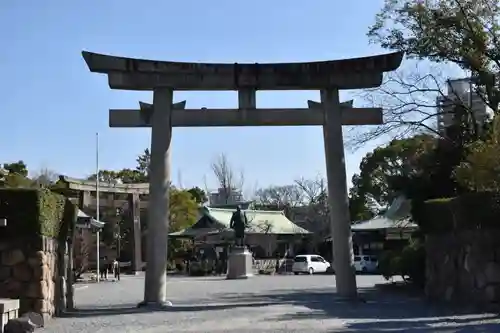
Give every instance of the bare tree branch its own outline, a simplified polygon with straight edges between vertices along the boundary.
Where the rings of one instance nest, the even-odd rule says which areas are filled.
[[[304,203],[304,192],[295,184],[290,185],[276,186],[271,186],[267,188],[263,188],[256,191],[255,202],[261,206],[274,207],[277,209],[282,209],[287,206],[291,207],[295,207],[300,205]]]
[[[56,172],[50,169],[44,167],[39,170],[39,171],[35,172],[32,178],[34,182],[40,186],[47,186],[52,184],[56,182],[58,179],[59,174]]]
[[[368,34],[371,42],[380,44],[383,48],[405,52],[408,58],[417,59],[425,59],[438,63],[452,63],[469,72],[477,85],[476,89],[490,108],[497,114],[500,99],[499,86],[500,55],[499,32],[500,3],[496,0],[431,0],[421,1],[399,0],[385,0],[383,8],[376,16],[375,24],[370,27]]]
[[[244,173],[242,169],[237,176],[234,170],[229,161],[226,155],[222,152],[211,164],[211,168],[218,183],[220,189],[222,189],[225,203],[228,203],[230,197],[234,190],[242,190],[244,183]]]
[[[416,63],[414,68],[399,70],[388,74],[380,87],[363,91],[358,96],[370,106],[383,108],[384,124],[367,130],[355,128],[349,131],[346,143],[348,147],[356,149],[367,142],[382,137],[393,139],[400,139],[410,135],[427,133],[438,136],[442,136],[437,127],[438,116],[453,113],[456,108],[452,107],[443,108],[443,105],[450,105],[461,106],[469,117],[471,124],[475,125],[476,121],[468,100],[464,99],[464,95],[450,88],[448,84],[449,80],[445,75],[441,66],[436,65],[423,69],[422,63]],[[474,92],[483,97],[482,91],[476,85],[471,85]]]
[[[325,179],[319,176],[314,179],[306,179],[302,178],[295,180],[295,184],[303,191],[305,207],[307,207],[306,223],[307,229],[320,237],[325,237],[330,233],[329,214],[327,188],[327,184]]]

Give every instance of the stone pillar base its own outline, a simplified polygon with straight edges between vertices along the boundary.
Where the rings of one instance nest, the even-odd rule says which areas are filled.
[[[0,333],[4,332],[4,327],[8,322],[10,320],[19,318],[18,317],[18,311],[20,306],[19,304],[19,300],[17,299],[4,299],[0,298]]]
[[[172,307],[172,303],[170,301],[158,302],[153,302],[141,301],[137,306],[137,308],[143,308],[153,310],[165,310],[171,307]]]
[[[244,246],[235,246],[231,251],[228,261],[228,268],[227,279],[245,279],[253,276],[252,253]]]

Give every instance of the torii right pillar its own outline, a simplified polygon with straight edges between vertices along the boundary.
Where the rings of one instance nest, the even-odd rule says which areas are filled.
[[[332,236],[332,253],[334,257],[332,263],[341,269],[335,269],[337,291],[341,297],[352,299],[357,297],[356,275],[352,262],[353,253],[349,211],[348,195],[342,128],[342,120],[341,107],[338,89],[321,90],[321,104],[323,108],[324,120],[323,129],[328,189],[328,200],[330,224],[330,228]]]

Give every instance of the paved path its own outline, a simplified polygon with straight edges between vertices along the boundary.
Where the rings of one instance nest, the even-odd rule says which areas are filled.
[[[359,276],[358,281],[367,303],[349,304],[341,301],[334,294],[334,276],[266,276],[245,280],[226,281],[221,278],[169,278],[169,294],[174,306],[167,312],[150,312],[140,311],[135,308],[143,293],[143,277],[125,277],[120,283],[107,282],[77,289],[76,302],[80,312],[71,317],[55,319],[41,332],[61,333],[66,332],[90,332],[94,333],[135,332],[147,333],[160,332],[193,332],[200,333],[223,332],[248,333],[253,332],[385,332],[389,331],[414,332],[500,332],[500,319],[484,314],[455,314],[450,311],[432,307],[418,299],[377,291],[371,287],[384,280],[376,276]]]

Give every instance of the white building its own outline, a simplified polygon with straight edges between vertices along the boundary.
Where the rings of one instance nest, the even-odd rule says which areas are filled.
[[[490,119],[491,111],[490,109],[479,95],[473,91],[471,81],[468,77],[464,79],[449,80],[447,86],[447,95],[438,97],[437,99],[438,113],[437,128],[439,133],[443,135],[447,127],[448,127],[454,123],[454,105],[461,104],[471,108],[475,119],[478,124],[482,125],[486,120]]]
[[[236,205],[244,201],[243,195],[241,191],[236,189],[220,188],[216,191],[210,192],[209,199],[209,206],[214,207],[218,206],[231,205]]]

